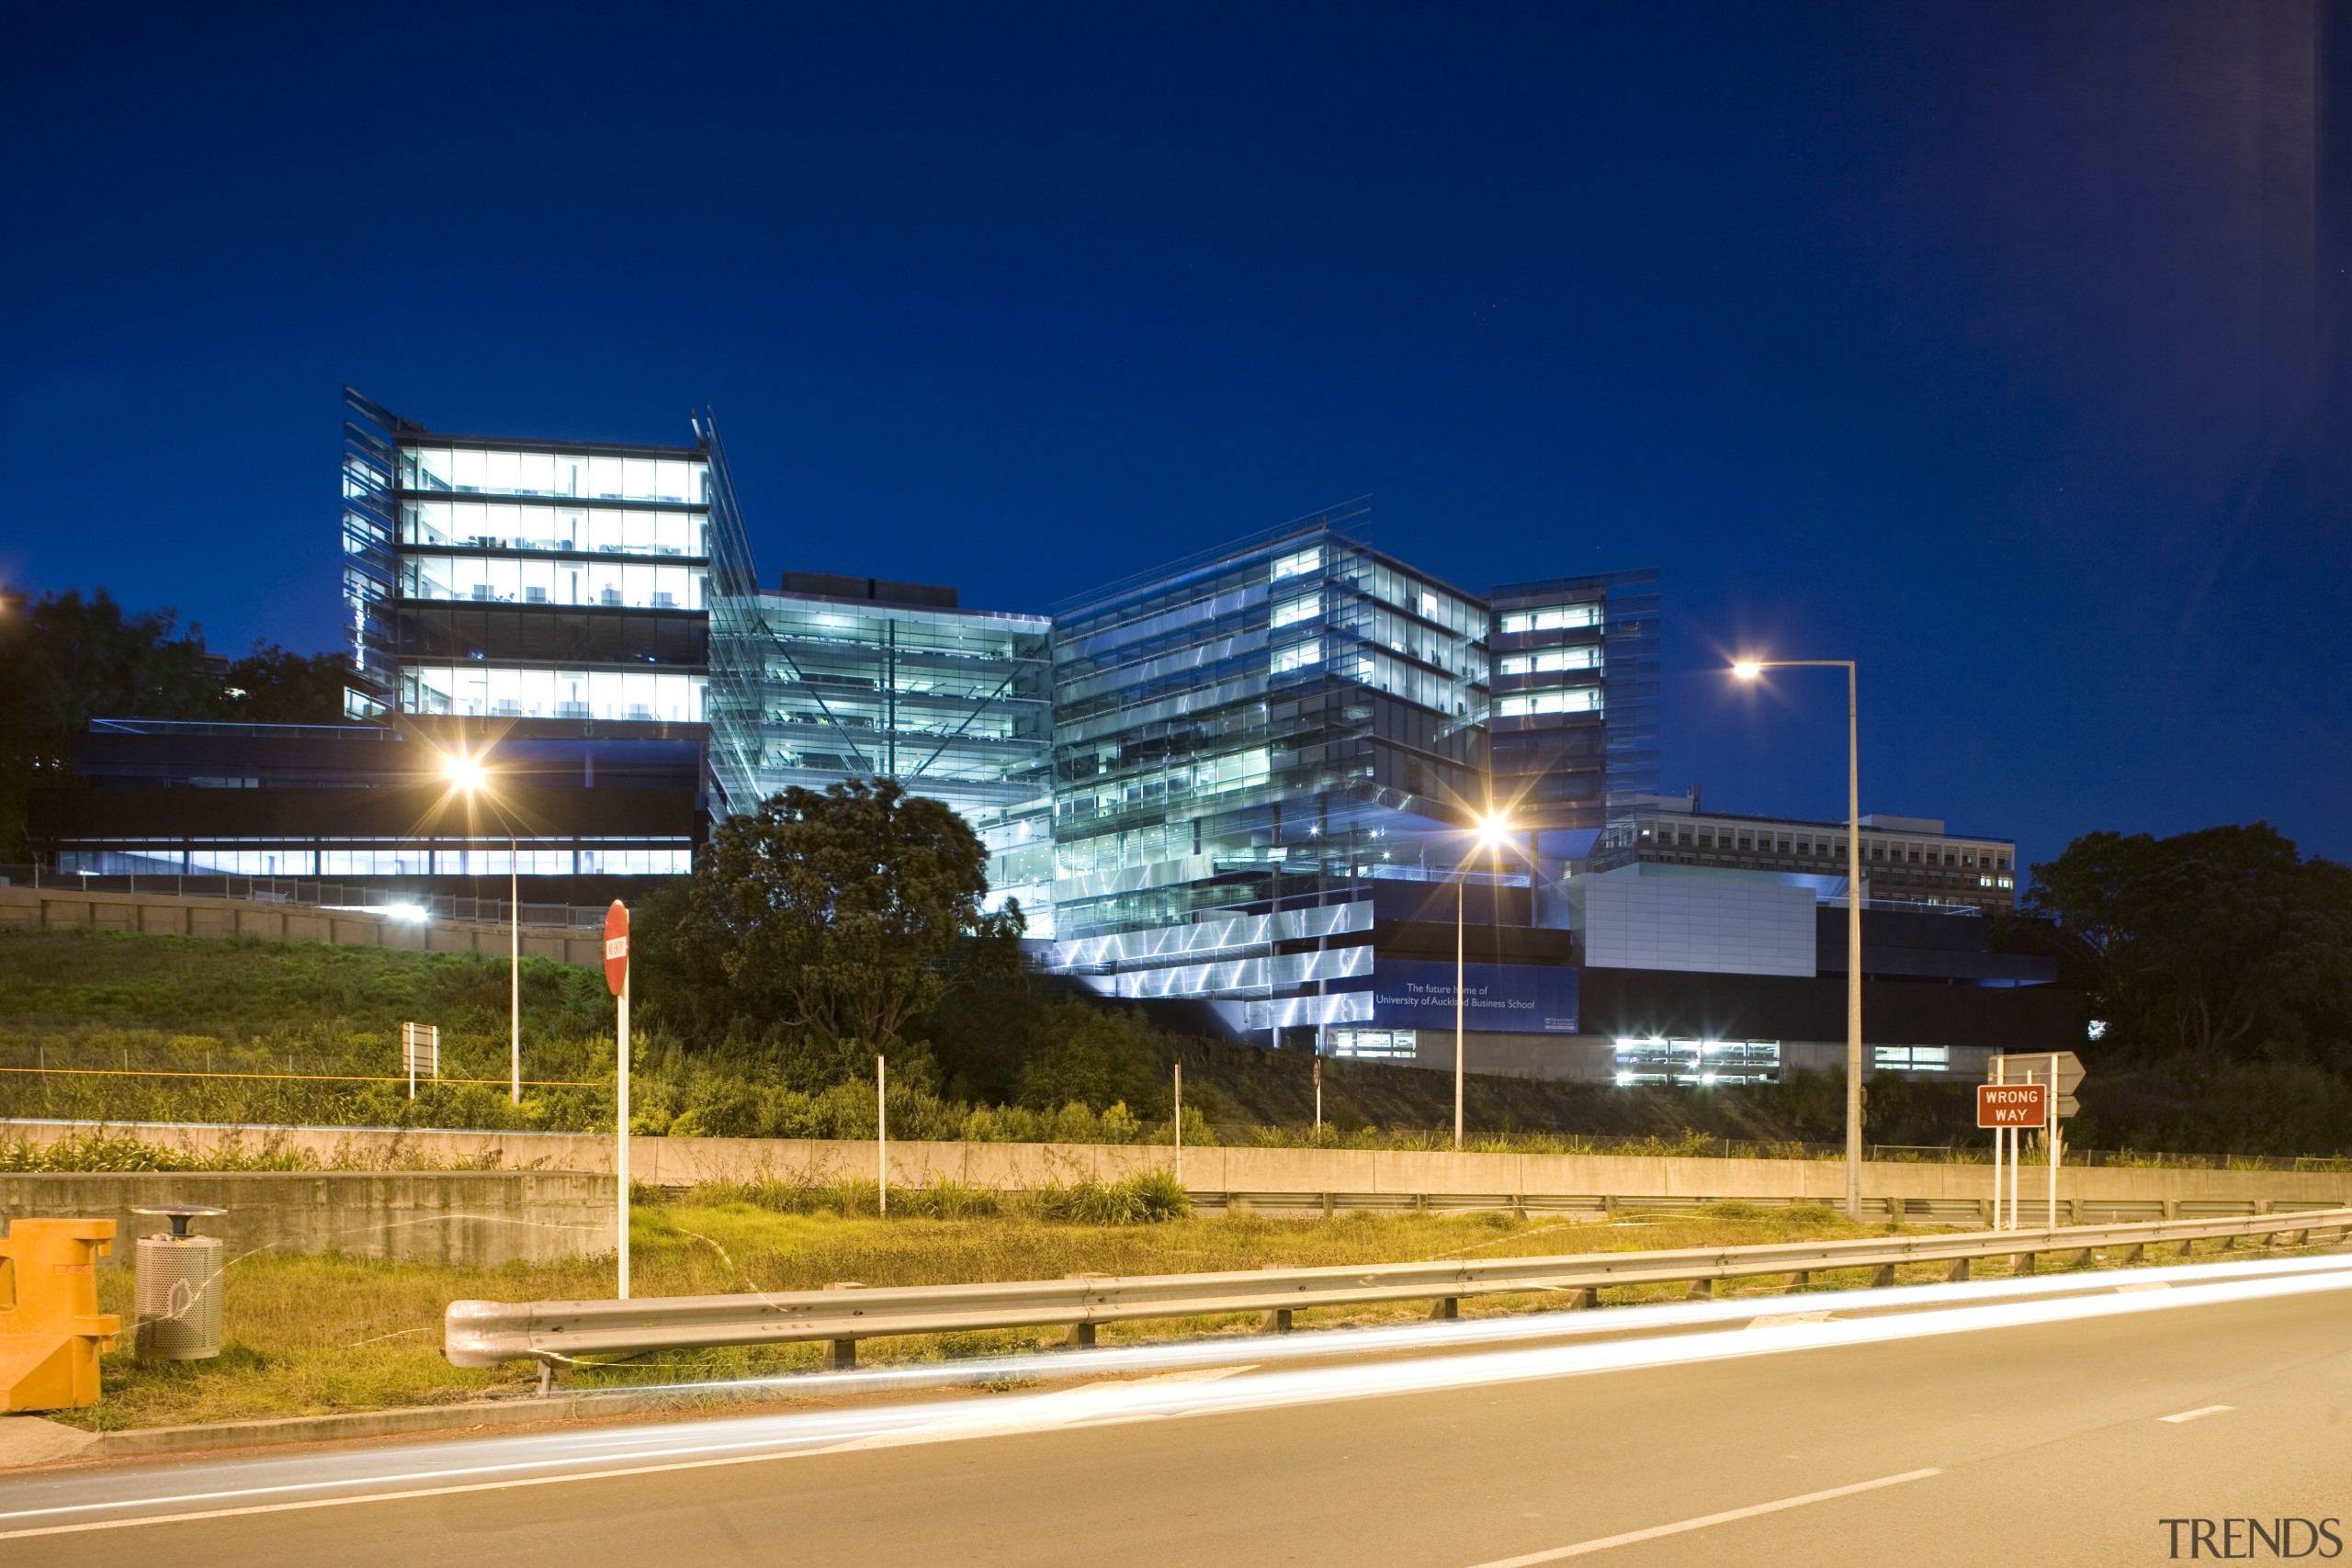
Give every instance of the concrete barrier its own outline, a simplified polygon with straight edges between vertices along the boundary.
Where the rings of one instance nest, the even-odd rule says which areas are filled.
[[[1536,1196],[1582,1196],[1636,1201],[1732,1201],[1843,1202],[1842,1161],[1195,1146],[1182,1152],[1182,1181],[1196,1194],[1317,1194],[1488,1201]],[[303,1149],[329,1165],[486,1164],[548,1170],[611,1172],[615,1142],[609,1134],[345,1128],[277,1128],[0,1121],[0,1142],[44,1143],[100,1130],[198,1154],[226,1147]],[[2099,1168],[2061,1169],[2061,1216],[2161,1219],[2211,1213],[2256,1213],[2264,1205],[2329,1207],[2352,1204],[2352,1173]],[[1028,1190],[1055,1181],[1109,1180],[1175,1165],[1169,1146],[891,1141],[888,1149],[892,1183],[916,1186],[937,1178],[995,1190]],[[773,1177],[798,1181],[874,1179],[875,1145],[850,1141],[635,1137],[631,1145],[632,1178],[656,1186]],[[1960,1212],[1991,1201],[1993,1174],[1988,1165],[1866,1162],[1861,1176],[1865,1201],[1924,1213]],[[2028,1167],[2019,1194],[2029,1218],[2046,1203],[2046,1172]]]
[[[290,1253],[338,1252],[379,1258],[485,1267],[614,1251],[616,1192],[612,1176],[576,1172],[521,1171],[387,1172],[0,1174],[0,1217],[113,1218],[119,1237],[115,1263],[130,1259],[130,1239],[164,1229],[162,1221],[130,1213],[133,1207],[201,1203],[226,1209],[226,1215],[198,1222],[198,1230],[223,1237],[231,1258],[265,1249]]]
[[[114,892],[0,886],[0,930],[90,930],[218,938],[243,937],[420,951],[466,953],[503,958],[509,953],[510,931],[505,924],[435,919],[408,920],[383,912],[145,892]],[[526,927],[519,937],[524,953],[594,968],[603,964],[600,931]]]

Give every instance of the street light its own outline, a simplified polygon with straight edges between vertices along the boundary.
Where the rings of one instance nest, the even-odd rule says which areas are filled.
[[[1766,668],[1841,668],[1849,674],[1849,868],[1848,936],[1848,1016],[1846,1165],[1847,1214],[1851,1221],[1860,1219],[1860,1172],[1862,1146],[1861,907],[1863,892],[1862,862],[1859,816],[1858,728],[1856,696],[1857,667],[1852,660],[1743,660],[1734,662],[1731,672],[1742,681],[1755,681]]]
[[[512,819],[498,806],[485,769],[477,758],[461,752],[452,754],[445,761],[445,772],[453,787],[472,801],[479,799],[490,806],[508,829],[510,846],[510,1102],[520,1105],[519,895],[518,845]]]
[[[1464,1043],[1466,887],[1468,859],[1457,870],[1457,939],[1453,1146],[1460,1153],[1464,1144]],[[1490,813],[1482,818],[1476,833],[1478,845],[1497,852],[1512,830],[1512,825],[1500,813]]]

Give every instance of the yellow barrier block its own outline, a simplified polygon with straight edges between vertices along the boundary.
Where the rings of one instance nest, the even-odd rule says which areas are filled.
[[[6,1263],[11,1289],[0,1297],[0,1413],[93,1405],[100,1397],[99,1355],[111,1348],[121,1325],[119,1315],[97,1313],[96,1259],[110,1254],[115,1221],[17,1219],[0,1240],[0,1263]]]

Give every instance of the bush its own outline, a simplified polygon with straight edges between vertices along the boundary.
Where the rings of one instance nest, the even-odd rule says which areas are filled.
[[[1031,1194],[1031,1208],[1039,1218],[1059,1222],[1101,1224],[1150,1224],[1189,1217],[1193,1212],[1189,1196],[1171,1173],[1152,1170],[1110,1183],[1089,1180],[1068,1184],[1054,1183]]]

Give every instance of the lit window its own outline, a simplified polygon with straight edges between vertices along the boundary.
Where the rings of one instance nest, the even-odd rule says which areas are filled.
[[[1321,565],[1321,552],[1319,546],[1277,558],[1272,564],[1271,575],[1272,581],[1317,570]]]
[[[1311,596],[1290,601],[1273,607],[1271,617],[1271,628],[1278,629],[1312,616],[1319,611],[1319,599]]]
[[[1600,624],[1600,605],[1593,603],[1584,603],[1506,613],[1501,618],[1501,630],[1507,634],[1587,627]]]
[[[1949,1049],[1945,1047],[1898,1046],[1877,1046],[1873,1048],[1873,1066],[1881,1071],[1945,1071],[1949,1069]]]
[[[1557,713],[1598,712],[1601,707],[1600,692],[1592,686],[1555,690],[1509,694],[1496,700],[1496,712],[1502,716],[1520,716]]]
[[[1321,662],[1321,649],[1319,641],[1309,641],[1276,650],[1272,657],[1271,667],[1272,673],[1280,674]]]
[[[1410,1029],[1374,1029],[1355,1027],[1335,1027],[1328,1033],[1330,1054],[1336,1056],[1361,1058],[1414,1058],[1418,1054],[1418,1032]]]

